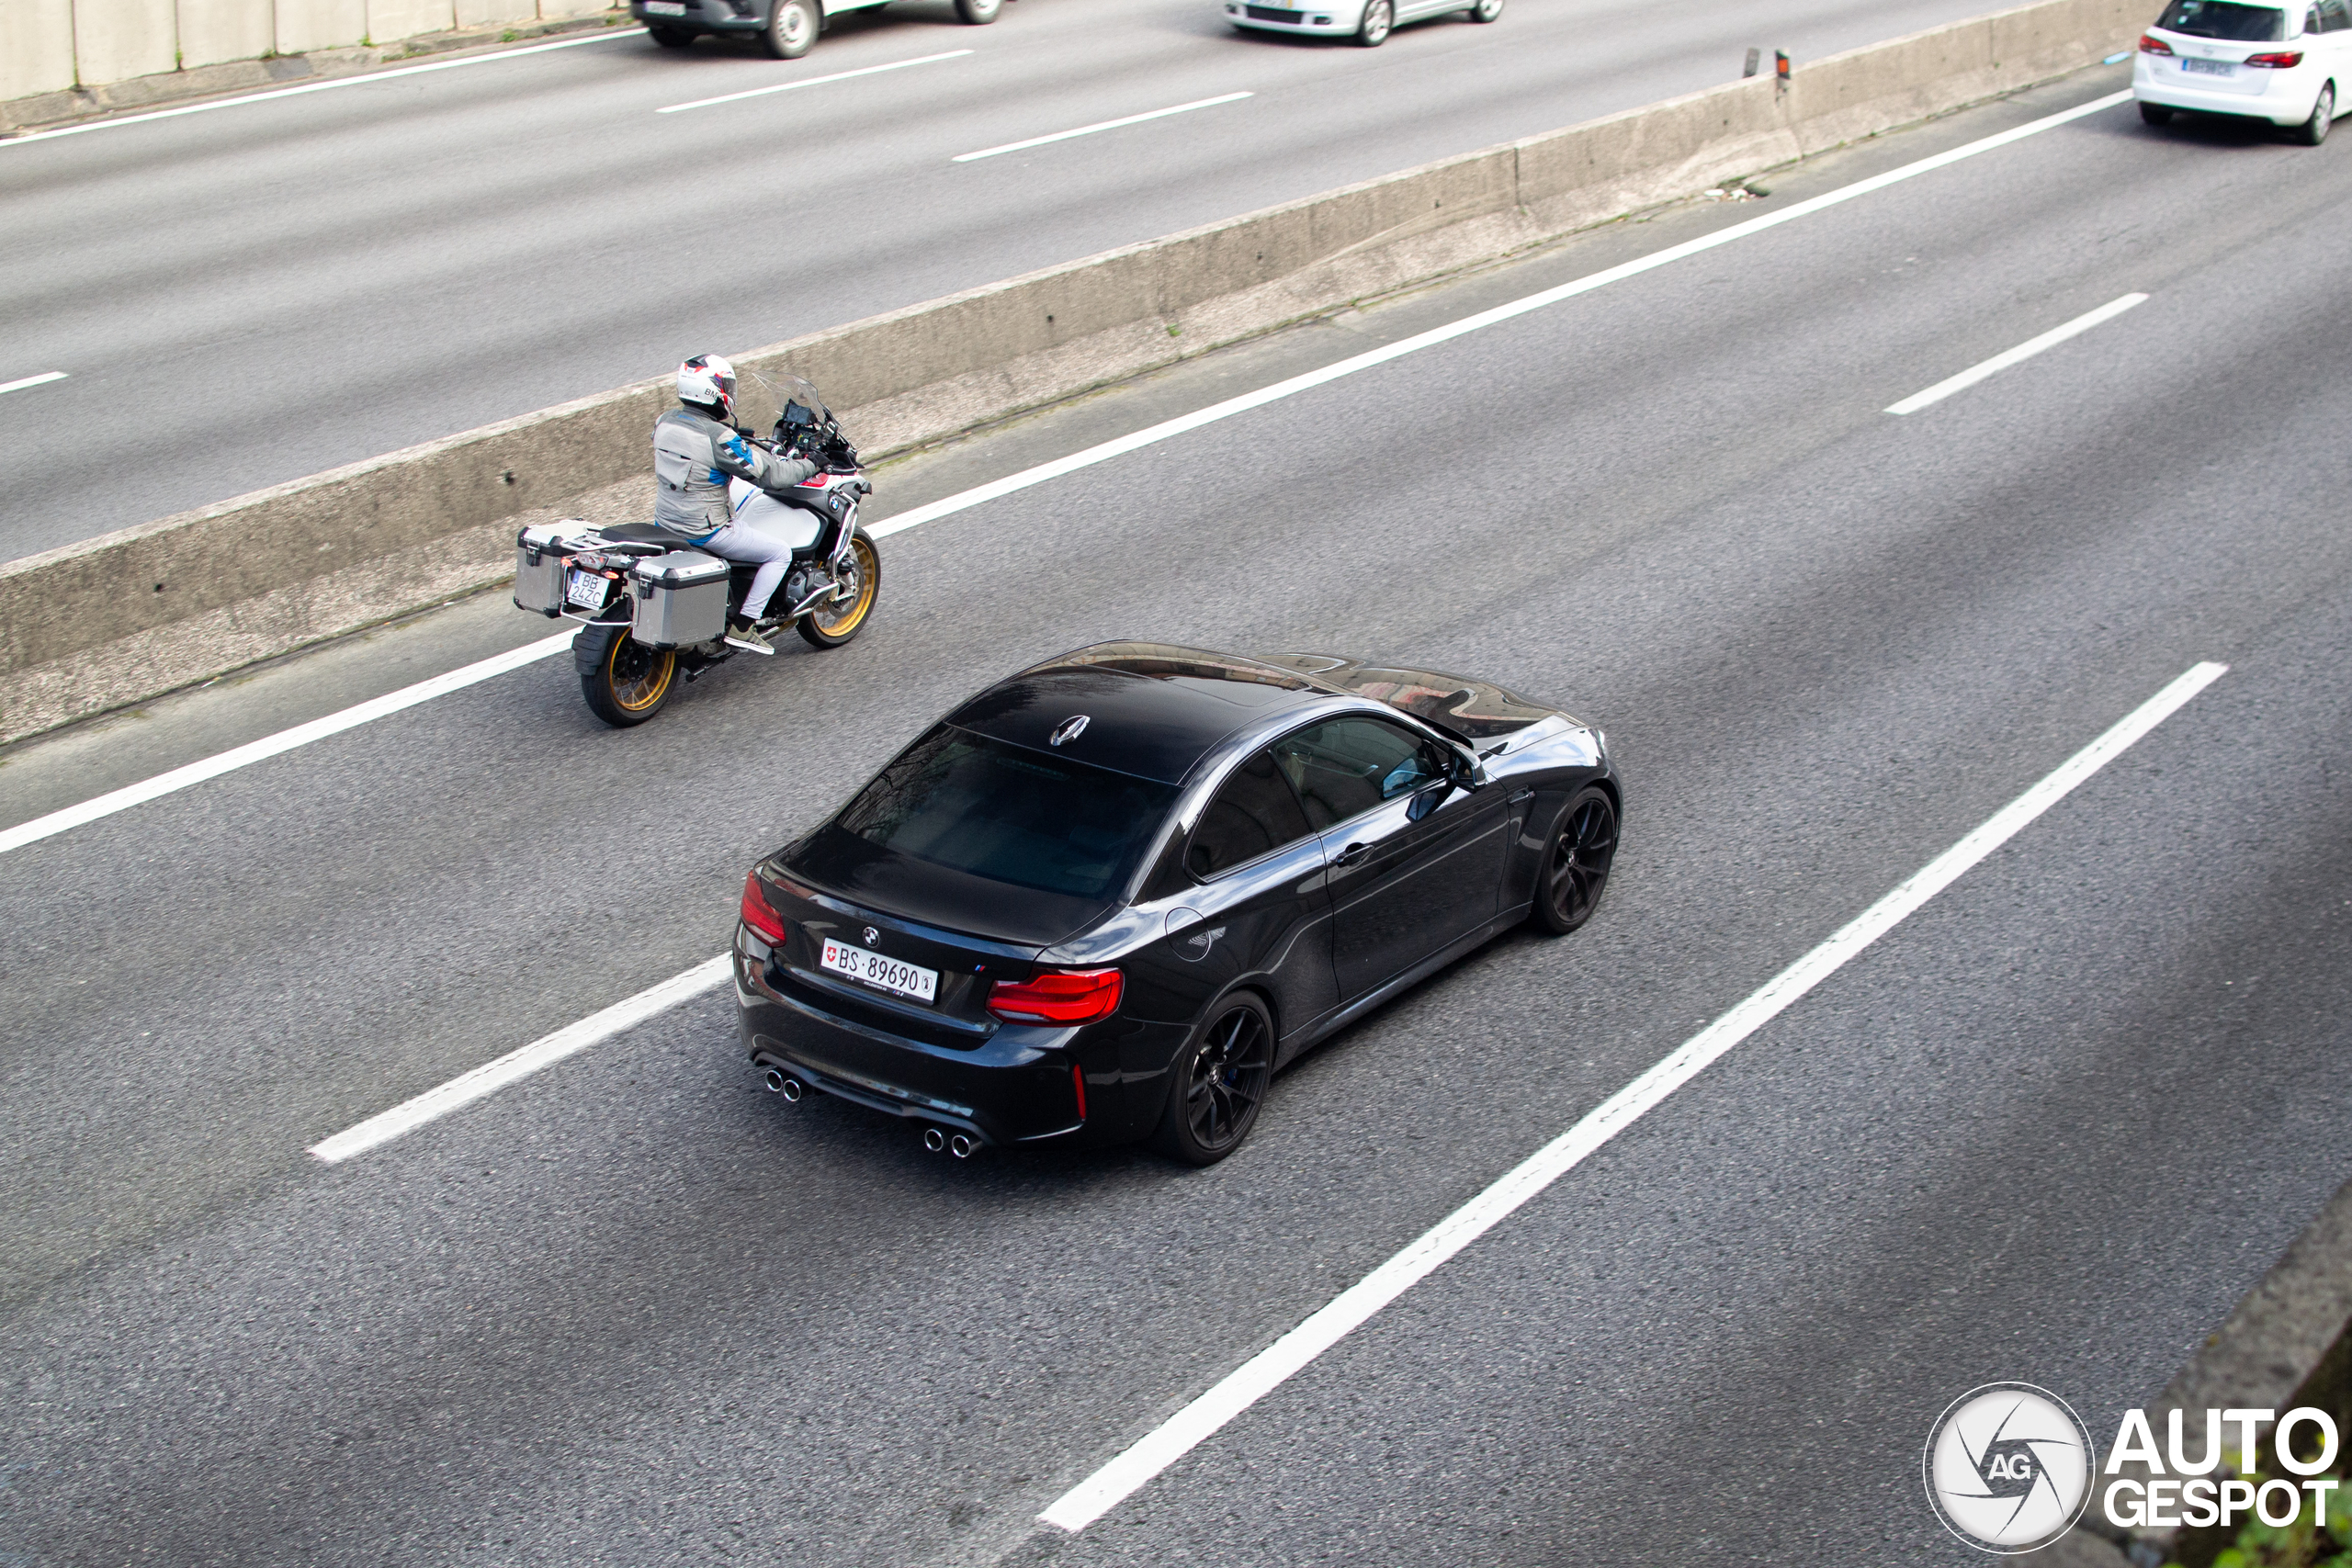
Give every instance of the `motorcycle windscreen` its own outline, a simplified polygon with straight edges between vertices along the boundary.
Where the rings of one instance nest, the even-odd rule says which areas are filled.
[[[814,546],[823,525],[819,516],[805,508],[790,505],[741,480],[729,479],[729,493],[736,523],[784,542],[795,549]]]

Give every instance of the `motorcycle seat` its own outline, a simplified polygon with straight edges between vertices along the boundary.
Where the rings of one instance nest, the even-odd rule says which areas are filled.
[[[607,542],[659,546],[664,548],[688,548],[692,547],[684,538],[654,523],[647,522],[602,526],[597,531]]]

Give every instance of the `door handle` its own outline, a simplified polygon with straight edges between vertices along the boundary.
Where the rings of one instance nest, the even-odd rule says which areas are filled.
[[[1534,792],[1532,788],[1523,788],[1511,795],[1509,798],[1509,803],[1514,805],[1523,802],[1531,798]]]
[[[1369,847],[1362,842],[1352,842],[1334,857],[1331,863],[1336,867],[1346,868],[1361,863],[1369,853]]]

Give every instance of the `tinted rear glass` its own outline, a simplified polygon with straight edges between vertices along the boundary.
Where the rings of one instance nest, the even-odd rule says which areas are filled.
[[[2233,41],[2257,42],[2279,41],[2285,38],[2286,17],[2283,9],[2234,3],[2231,0],[2173,0],[2156,25],[2163,29],[2200,37]]]
[[[835,820],[836,827],[881,848],[991,880],[1071,897],[1098,898],[1119,888],[1174,801],[1173,787],[1010,745],[943,724],[869,783]]]
[[[1243,763],[1226,782],[1194,829],[1188,847],[1186,865],[1193,875],[1203,879],[1309,836],[1310,825],[1290,784],[1286,783],[1271,753],[1261,751]]]

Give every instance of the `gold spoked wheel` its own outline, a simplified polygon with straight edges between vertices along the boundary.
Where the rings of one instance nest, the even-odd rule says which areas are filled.
[[[874,540],[861,527],[853,537],[844,581],[848,592],[828,605],[820,606],[799,620],[798,628],[805,640],[820,649],[836,648],[854,638],[866,620],[878,595],[881,576],[878,550]]]
[[[593,712],[608,724],[622,728],[648,721],[666,703],[677,683],[674,650],[650,649],[618,630],[593,668],[582,671],[583,694]]]

